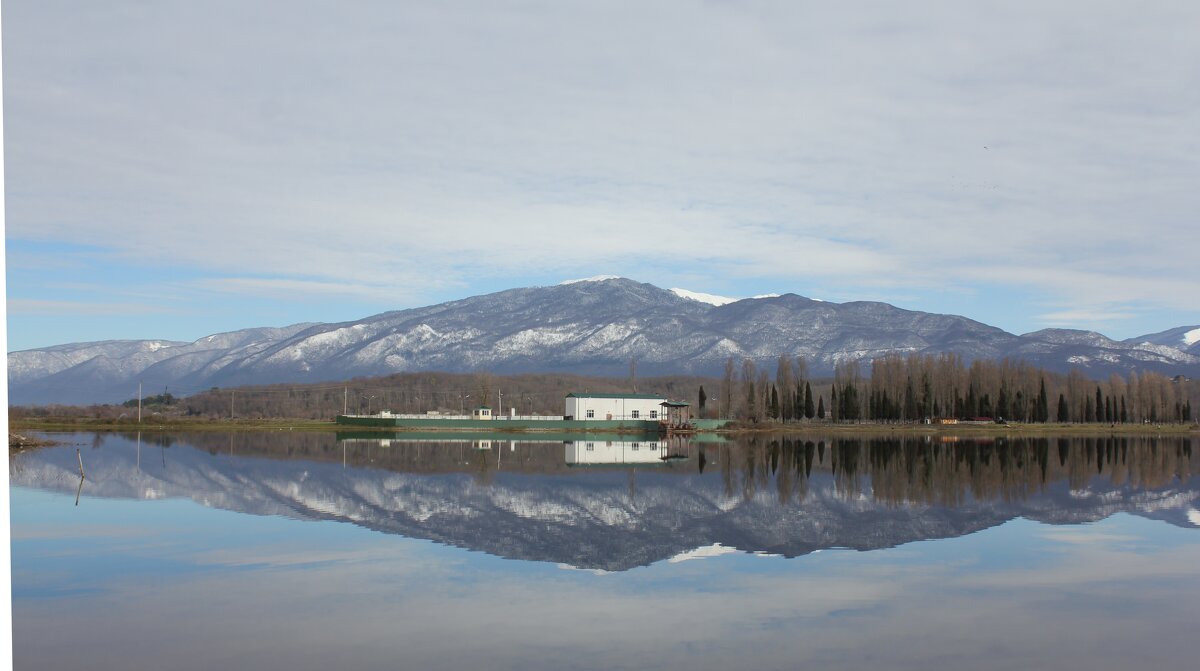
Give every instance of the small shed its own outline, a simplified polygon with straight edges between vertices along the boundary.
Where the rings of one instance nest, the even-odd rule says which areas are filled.
[[[492,420],[493,418],[492,410],[487,406],[480,406],[472,410],[472,419],[477,420]]]
[[[691,424],[690,409],[690,404],[685,402],[668,400],[660,403],[660,405],[663,409],[661,414],[662,418],[661,423],[670,428],[679,428],[686,427]]]

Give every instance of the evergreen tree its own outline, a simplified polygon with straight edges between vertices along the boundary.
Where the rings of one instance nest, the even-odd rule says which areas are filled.
[[[1057,421],[1061,423],[1065,423],[1069,421],[1069,414],[1068,405],[1064,395],[1060,394],[1058,405]]]
[[[1120,410],[1119,419],[1121,423],[1125,423],[1128,421],[1128,417],[1126,408],[1125,397],[1122,395],[1120,399]]]
[[[805,383],[804,402],[804,416],[808,419],[812,419],[815,415],[814,401],[810,383],[806,381]]]
[[[1047,422],[1049,418],[1048,399],[1046,390],[1044,376],[1040,381],[1040,386],[1037,403],[1037,414],[1036,421],[1043,422]]]
[[[847,384],[843,389],[842,397],[843,411],[840,415],[844,420],[857,420],[861,418],[861,405],[858,397],[857,388],[852,384]]]
[[[698,397],[698,412],[699,416],[704,417],[707,398],[707,396],[702,384],[699,388]]]
[[[1104,408],[1103,397],[1101,388],[1097,385],[1095,395],[1095,409],[1096,421],[1104,421],[1103,406]]]
[[[770,394],[769,411],[770,417],[774,420],[778,420],[780,417],[780,405],[779,398],[776,386],[772,384]]]
[[[818,399],[818,405],[816,413],[817,418],[823,420],[825,417],[825,410],[824,406],[823,397],[819,396]]]

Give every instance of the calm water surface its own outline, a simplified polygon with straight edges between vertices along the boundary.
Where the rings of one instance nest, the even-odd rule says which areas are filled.
[[[494,669],[1029,669],[1193,668],[1200,588],[1200,442],[1193,438],[970,441],[781,438],[719,443],[618,442],[595,436],[573,442],[393,438],[280,432],[272,434],[64,435],[63,445],[18,455],[11,462],[14,656],[17,668]],[[80,489],[77,448],[88,476]]]

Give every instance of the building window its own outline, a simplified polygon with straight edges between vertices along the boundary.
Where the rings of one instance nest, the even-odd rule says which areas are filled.
[[[635,442],[631,444],[631,450],[636,451],[640,450],[639,449],[639,443]]]
[[[658,417],[658,411],[656,410],[651,410],[650,413],[650,419],[657,419]]]
[[[594,451],[595,448],[594,443],[590,442],[586,444],[586,451]]]
[[[630,413],[633,419],[638,419],[640,415],[638,410],[634,410]]]
[[[586,410],[586,418],[590,418],[588,419],[594,418],[594,410],[590,409]]]
[[[650,443],[649,446],[649,450],[652,451],[657,451],[658,447],[657,443]]]

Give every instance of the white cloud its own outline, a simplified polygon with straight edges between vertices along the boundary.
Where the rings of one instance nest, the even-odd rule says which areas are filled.
[[[273,291],[294,287],[384,299],[395,286],[417,302],[439,290],[537,270],[559,278],[610,269],[649,282],[706,268],[726,278],[760,278],[778,290],[800,281],[886,297],[968,284],[1036,289],[1051,304],[1087,305],[1086,314],[1127,314],[1129,305],[1200,311],[1200,283],[1187,250],[1200,248],[1194,163],[1200,132],[1192,120],[1200,92],[1193,68],[1200,51],[1189,29],[1200,17],[1189,4],[1144,13],[1131,6],[1059,3],[1029,11],[1001,4],[912,9],[885,3],[870,9],[788,5],[756,8],[669,2],[630,11],[553,3],[525,8],[359,4],[352,13],[319,4],[277,12],[268,5],[221,4],[201,10],[185,3],[69,10],[30,2],[6,8],[9,235],[22,239],[75,242],[117,249],[127,259],[188,266],[230,278],[211,285]]]
[[[7,302],[7,309],[10,314],[18,315],[41,314],[122,315],[138,315],[179,312],[157,304],[129,303],[102,303],[87,301],[75,301],[40,299],[10,298]]]

